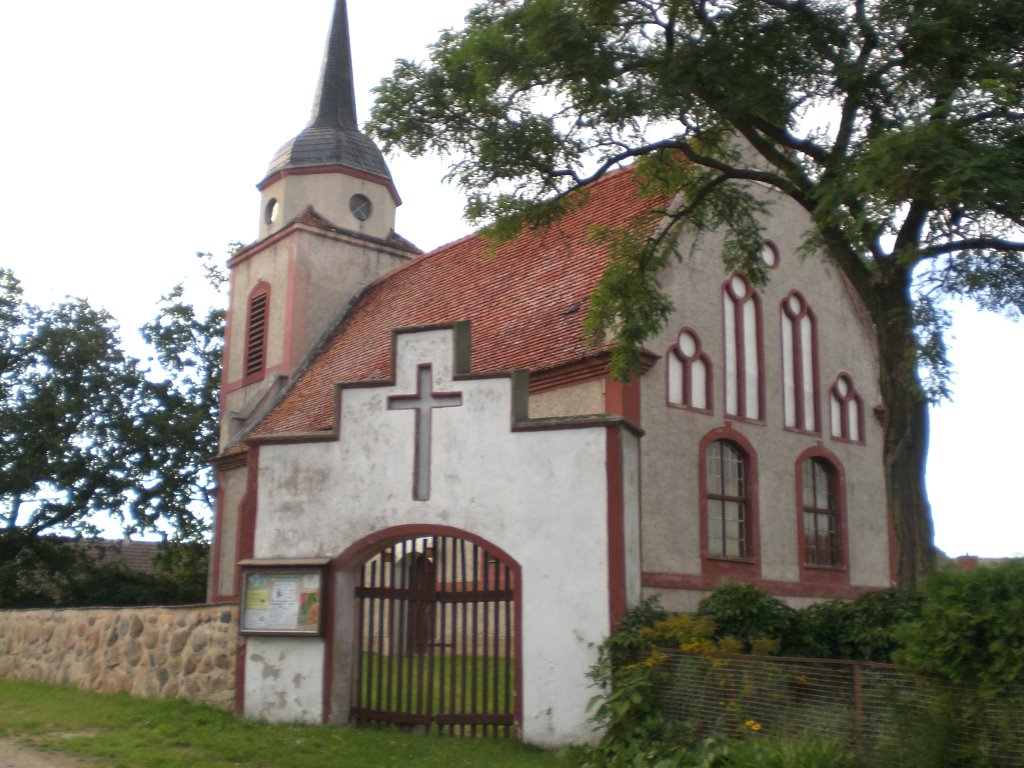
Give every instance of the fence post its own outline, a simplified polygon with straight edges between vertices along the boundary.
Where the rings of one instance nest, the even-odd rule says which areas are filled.
[[[855,660],[853,669],[854,675],[854,696],[855,718],[855,751],[860,754],[862,746],[861,741],[863,725],[862,677],[862,671],[861,664]]]

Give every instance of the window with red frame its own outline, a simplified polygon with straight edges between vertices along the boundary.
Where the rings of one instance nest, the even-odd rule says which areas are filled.
[[[856,389],[851,377],[845,373],[841,373],[836,379],[830,391],[831,436],[835,439],[858,443],[864,442],[863,401]]]
[[[707,549],[708,557],[748,557],[751,553],[749,538],[749,503],[748,462],[745,453],[735,444],[726,440],[717,440],[707,445],[706,456],[707,467],[706,480]]]
[[[269,290],[263,289],[253,294],[249,299],[247,323],[244,371],[245,378],[251,378],[259,376],[264,371],[266,352],[266,343],[269,303]]]
[[[815,316],[803,296],[798,291],[792,291],[783,302],[781,316],[781,330],[783,361],[784,424],[786,428],[809,432],[818,432],[818,391],[816,352],[816,335]]]
[[[761,313],[759,296],[746,278],[739,274],[734,274],[723,286],[723,297],[725,408],[726,414],[753,421],[760,421],[763,417],[763,367]]]
[[[676,342],[671,348],[667,357],[668,399],[669,403],[685,408],[710,412],[712,408],[711,365],[710,357],[702,351],[700,338],[692,328],[682,328],[679,333]]]
[[[836,470],[829,462],[817,457],[812,457],[803,462],[802,503],[803,514],[804,560],[806,565],[835,567],[840,565],[837,539],[838,519],[836,492]]]

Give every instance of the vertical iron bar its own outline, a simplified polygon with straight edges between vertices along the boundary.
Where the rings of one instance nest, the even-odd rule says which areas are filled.
[[[459,706],[458,714],[463,715],[466,709],[467,693],[467,670],[466,663],[468,654],[467,631],[467,607],[465,601],[459,601],[461,637],[460,661],[461,671]],[[460,590],[465,592],[467,584],[467,574],[466,570],[467,560],[465,549],[465,541],[460,539],[459,543],[460,555],[460,573],[461,579]]]
[[[383,709],[385,676],[384,669],[384,642],[386,605],[384,599],[374,597],[373,602],[376,607],[377,618],[376,657],[374,664],[375,669],[374,674],[377,693],[373,708],[377,710]],[[374,588],[379,586],[385,579],[383,554],[381,552],[379,563],[374,563],[372,580]]]
[[[475,598],[471,604],[472,616],[472,626],[471,631],[472,641],[470,695],[470,701],[469,712],[474,714],[478,713],[477,702],[478,674],[478,642],[479,638],[478,619],[478,604]],[[472,548],[473,563],[472,561],[473,587],[479,590],[479,582],[480,548],[475,544]],[[476,727],[475,723],[470,726],[471,735],[476,735]]]
[[[445,667],[447,656],[447,620],[448,606],[447,602],[439,603],[440,613],[439,621],[440,665],[438,672],[437,712],[434,714],[442,714],[446,711],[445,706],[445,684],[446,680]],[[449,562],[448,547],[449,537],[439,537],[438,542],[438,567],[440,575],[440,593],[447,593],[449,580],[448,573],[450,567]],[[439,729],[443,732],[444,726]]]
[[[514,665],[518,663],[518,659],[513,658],[513,634],[514,628],[512,612],[510,609],[512,605],[512,600],[505,600],[505,607],[505,696],[505,713],[513,713],[512,700],[515,676],[514,671]],[[517,585],[512,584],[510,567],[503,563],[503,578],[506,590],[512,590],[513,596],[517,595]],[[508,730],[506,726],[506,735],[509,735]]]

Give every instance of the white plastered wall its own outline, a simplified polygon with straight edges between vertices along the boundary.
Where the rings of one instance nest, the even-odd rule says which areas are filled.
[[[512,379],[506,376],[454,379],[454,330],[448,328],[398,334],[394,386],[343,388],[339,439],[325,442],[261,446],[255,558],[333,557],[367,536],[398,525],[444,525],[464,530],[502,549],[520,564],[522,692],[522,737],[528,742],[553,747],[594,737],[585,706],[592,695],[584,675],[595,659],[594,647],[610,629],[607,454],[608,426],[512,430]],[[388,409],[388,397],[416,392],[417,367],[431,364],[433,392],[462,392],[462,405],[433,409],[430,499],[413,500],[414,412]],[[638,493],[636,437],[623,438],[624,458],[633,464],[624,480],[625,512],[635,518],[624,524],[626,550],[634,559],[626,564],[627,600],[638,597],[639,573],[637,524]],[[262,713],[293,693],[287,675],[267,679],[249,653],[246,662],[246,680],[261,678],[261,684],[246,685],[246,712]],[[323,670],[323,656],[305,661],[312,677]]]

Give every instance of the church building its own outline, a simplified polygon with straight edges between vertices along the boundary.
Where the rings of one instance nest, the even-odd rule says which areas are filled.
[[[381,722],[454,733],[512,735],[545,747],[593,738],[586,673],[600,643],[627,610],[652,593],[671,611],[690,611],[712,589],[727,581],[750,583],[797,606],[888,587],[892,584],[892,541],[885,501],[876,349],[866,313],[840,273],[822,258],[797,254],[810,222],[790,201],[772,198],[762,255],[771,278],[762,290],[722,266],[720,234],[684,234],[680,254],[660,278],[676,307],[666,328],[643,346],[644,370],[626,384],[608,375],[608,349],[587,345],[583,330],[590,295],[608,263],[608,251],[591,234],[594,226],[624,223],[652,207],[628,167],[593,183],[586,201],[561,218],[494,247],[477,233],[425,254],[395,232],[399,191],[377,146],[357,128],[345,0],[337,0],[311,121],[277,153],[261,183],[259,238],[232,256],[222,391],[217,511],[210,578],[211,601],[239,604],[244,647],[238,670],[237,707],[252,718],[317,723]]]

